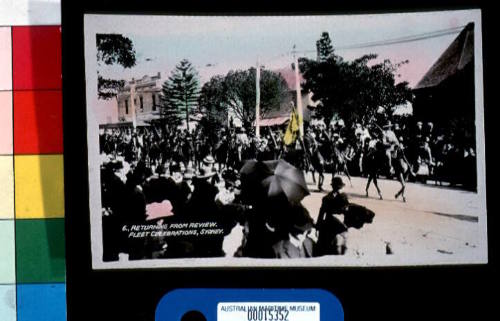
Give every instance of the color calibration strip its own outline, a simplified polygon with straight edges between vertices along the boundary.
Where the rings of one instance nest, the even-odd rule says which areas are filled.
[[[0,208],[0,321],[61,321],[66,319],[64,215],[63,153],[61,71],[61,30],[59,25],[31,26],[10,26],[4,23],[7,15],[0,13]],[[48,11],[60,10],[58,2],[48,1],[55,5]],[[13,12],[15,21],[16,16],[24,22],[23,13]]]

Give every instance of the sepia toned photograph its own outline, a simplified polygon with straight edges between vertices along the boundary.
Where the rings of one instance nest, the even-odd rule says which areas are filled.
[[[486,209],[481,17],[481,10],[446,11],[353,15],[263,16],[84,15],[88,156],[92,262],[93,269],[146,268],[336,266],[354,267],[477,264],[488,263]]]

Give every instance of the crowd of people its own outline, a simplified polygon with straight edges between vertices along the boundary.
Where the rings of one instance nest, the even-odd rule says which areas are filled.
[[[430,181],[440,185],[445,183],[451,186],[459,185],[467,189],[475,189],[476,163],[475,142],[460,138],[452,132],[436,131],[432,122],[424,123],[420,121],[413,123],[403,120],[393,122],[389,121],[379,124],[375,122],[365,125],[354,123],[350,126],[346,126],[340,121],[328,127],[323,124],[310,127],[305,139],[311,141],[313,145],[319,144],[323,148],[322,155],[334,155],[341,164],[345,164],[346,171],[352,175],[368,177],[372,168],[367,156],[378,149],[384,150],[387,155],[387,161],[379,160],[377,175],[382,175],[389,178],[394,177],[395,170],[391,161],[401,156],[411,172],[409,179],[426,183]],[[335,152],[324,150],[333,148]]]
[[[260,137],[242,127],[230,128],[223,128],[215,134],[208,134],[199,128],[190,133],[185,130],[171,130],[166,126],[152,126],[135,129],[127,128],[102,129],[100,137],[101,152],[107,155],[120,155],[129,163],[140,159],[155,172],[165,171],[165,166],[181,166],[183,171],[191,164],[196,167],[206,155],[212,155],[215,159],[219,170],[230,168],[239,169],[244,159],[287,159],[306,171],[313,170],[315,151],[318,150],[326,171],[332,172],[336,170],[350,175],[368,177],[371,168],[366,156],[376,149],[385,149],[388,161],[378,165],[377,174],[390,178],[395,176],[392,161],[400,151],[413,174],[408,179],[425,183],[430,182],[441,185],[459,186],[473,191],[476,187],[476,163],[475,142],[459,138],[454,133],[435,130],[432,122],[425,123],[418,121],[411,124],[404,120],[380,123],[372,122],[366,125],[353,122],[349,127],[341,120],[327,126],[322,122],[315,122],[306,127],[303,140],[297,140],[293,146],[286,146],[283,141],[283,128],[262,128]]]
[[[139,128],[103,128],[100,133],[103,241],[104,261],[119,260],[119,253],[126,253],[129,259],[230,256],[268,258],[307,257],[345,253],[345,236],[349,227],[359,228],[373,220],[374,213],[359,205],[351,204],[341,190],[345,184],[336,173],[344,173],[349,181],[351,175],[368,177],[367,193],[372,180],[378,193],[382,197],[376,180],[379,175],[403,179],[403,188],[395,197],[404,196],[404,182],[407,178],[425,181],[431,177],[437,182],[446,181],[451,184],[474,185],[460,179],[465,172],[475,170],[475,154],[473,145],[458,144],[450,137],[435,131],[432,123],[416,122],[414,127],[402,122],[363,125],[355,123],[347,127],[341,120],[326,126],[322,121],[307,125],[303,139],[298,138],[292,145],[284,145],[282,130],[262,128],[260,138],[242,128],[223,128],[214,135],[209,135],[199,128],[192,131],[172,129],[162,124]],[[291,201],[282,197],[254,198],[255,190],[249,186],[241,176],[240,169],[249,158],[261,161],[282,159],[306,172],[318,173],[318,189],[323,190],[323,172],[332,172],[331,192],[325,196],[316,221],[299,201]],[[187,238],[129,238],[123,227],[137,224],[160,224],[176,222],[210,222],[215,222],[222,232],[209,237]],[[234,249],[226,245],[225,238],[236,228],[241,228],[241,240]]]

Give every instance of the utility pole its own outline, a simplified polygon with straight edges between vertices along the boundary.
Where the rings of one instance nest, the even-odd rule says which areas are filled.
[[[135,129],[137,124],[137,118],[135,102],[136,87],[135,80],[132,80],[132,82],[130,85],[130,95],[131,105],[132,121],[133,129]]]
[[[299,70],[298,59],[297,54],[296,47],[294,44],[292,52],[294,60],[295,70],[295,79],[296,95],[297,101],[296,99],[297,112],[299,119],[299,130],[300,136],[302,139],[304,135],[303,120],[303,112],[301,95],[301,91],[299,75],[300,75]]]
[[[260,64],[258,59],[257,58],[256,75],[256,105],[255,126],[256,126],[255,133],[257,138],[261,137],[260,136]]]

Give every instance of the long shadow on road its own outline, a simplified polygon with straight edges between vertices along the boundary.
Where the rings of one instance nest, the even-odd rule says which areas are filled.
[[[464,221],[478,223],[479,220],[477,216],[466,215],[460,214],[452,214],[437,212],[429,211],[425,211],[425,213],[428,213],[436,215],[450,218],[455,219],[462,221]]]
[[[422,212],[440,216],[458,220],[463,221],[469,222],[478,223],[479,219],[478,216],[459,214],[453,214],[434,211],[424,211]],[[364,194],[352,192],[347,192],[346,194],[350,197],[354,197],[368,199],[374,199],[378,200],[377,196],[370,197],[366,197],[366,195]],[[382,201],[397,202],[403,204],[401,200],[393,199],[388,199],[384,198]]]

